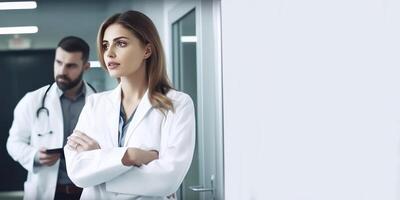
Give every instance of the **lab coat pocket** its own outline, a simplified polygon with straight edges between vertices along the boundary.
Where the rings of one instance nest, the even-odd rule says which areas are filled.
[[[41,144],[40,140],[42,139],[42,135],[44,131],[42,129],[38,123],[35,123],[32,128],[31,139],[31,145],[34,146],[39,146],[40,142]]]
[[[37,195],[36,184],[35,184],[30,181],[26,181],[24,184],[24,198],[22,199],[27,200],[33,200],[37,199]]]
[[[34,124],[33,122],[31,137],[31,145],[34,146],[38,146],[42,144],[48,143],[49,137],[51,137],[53,135],[53,131],[50,130],[50,127],[48,123],[48,120],[42,119],[44,117],[40,116],[39,119],[35,120]]]

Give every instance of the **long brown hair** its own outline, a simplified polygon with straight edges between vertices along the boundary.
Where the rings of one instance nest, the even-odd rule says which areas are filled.
[[[100,27],[98,34],[97,41],[98,56],[102,67],[107,70],[106,65],[104,62],[104,50],[102,47],[103,39],[106,28],[113,24],[119,24],[121,25],[130,31],[145,45],[150,44],[152,55],[146,59],[146,70],[148,82],[149,98],[152,105],[153,106],[159,109],[163,112],[174,109],[172,102],[166,95],[170,89],[173,89],[166,73],[165,55],[157,29],[151,19],[142,13],[137,11],[127,11],[123,13],[118,13],[105,20]]]

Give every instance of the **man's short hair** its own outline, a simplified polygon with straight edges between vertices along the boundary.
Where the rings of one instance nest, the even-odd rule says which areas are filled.
[[[89,55],[89,45],[82,39],[78,37],[74,36],[68,36],[61,39],[62,40],[58,43],[57,47],[61,47],[64,50],[68,52],[81,52],[82,54],[82,59],[85,63],[88,61]]]

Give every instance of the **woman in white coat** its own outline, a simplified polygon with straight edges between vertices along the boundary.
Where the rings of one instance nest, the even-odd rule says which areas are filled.
[[[98,44],[99,60],[112,77],[118,78],[120,84],[114,90],[93,95],[87,100],[73,134],[69,137],[67,145],[64,149],[65,153],[68,175],[75,184],[84,188],[81,199],[174,199],[174,194],[183,180],[190,166],[193,155],[195,143],[195,118],[193,102],[189,96],[172,88],[166,74],[164,53],[158,33],[152,21],[142,13],[135,11],[129,11],[109,17],[101,26],[98,35]]]

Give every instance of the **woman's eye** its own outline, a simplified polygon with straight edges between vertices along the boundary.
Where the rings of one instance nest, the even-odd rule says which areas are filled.
[[[102,46],[103,50],[107,50],[108,48],[108,44],[104,43],[106,44],[102,44]]]
[[[126,42],[122,41],[117,41],[116,44],[118,47],[124,47],[128,44]]]

